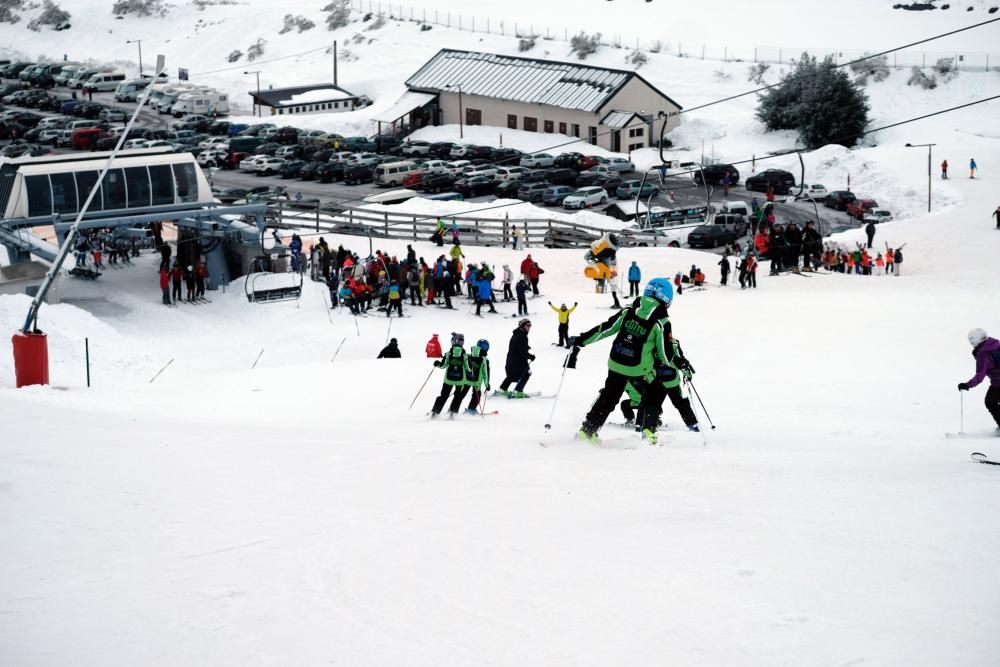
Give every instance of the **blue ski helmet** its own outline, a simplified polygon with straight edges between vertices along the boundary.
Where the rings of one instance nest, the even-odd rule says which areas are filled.
[[[476,346],[484,352],[488,352],[490,346],[489,342],[485,339],[481,339],[477,342]]]
[[[644,296],[655,298],[668,307],[671,304],[673,295],[673,287],[670,281],[665,278],[654,278],[648,282],[644,292]]]

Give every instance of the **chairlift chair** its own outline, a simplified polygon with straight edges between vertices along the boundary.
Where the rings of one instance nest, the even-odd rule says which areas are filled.
[[[285,246],[278,244],[270,248],[265,247],[266,231],[261,236],[261,246],[262,254],[256,257],[251,265],[251,269],[245,279],[245,293],[250,303],[274,303],[282,301],[297,300],[301,297],[304,280],[304,273],[296,271],[289,274],[290,281],[283,285],[263,287],[258,285],[258,281],[266,276],[277,275],[272,269],[273,260],[281,260],[287,257]]]

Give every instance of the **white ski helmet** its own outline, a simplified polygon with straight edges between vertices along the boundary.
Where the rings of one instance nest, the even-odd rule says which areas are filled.
[[[987,337],[987,332],[980,328],[974,328],[968,332],[968,339],[971,345],[975,347],[984,341]]]

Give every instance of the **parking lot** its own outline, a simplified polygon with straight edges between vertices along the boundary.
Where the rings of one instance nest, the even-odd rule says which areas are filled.
[[[263,186],[284,188],[291,199],[318,200],[324,207],[357,206],[367,196],[388,190],[370,182],[348,185],[341,181],[325,182],[243,172],[238,169],[212,168],[207,170],[213,186],[218,189],[237,188],[248,189]],[[818,207],[824,234],[860,226],[860,222],[844,213],[825,208],[820,204],[815,208],[810,200],[795,201],[790,197],[777,197],[775,210],[777,222],[785,224],[794,222],[800,226],[815,220]],[[643,204],[670,209],[684,209],[706,206],[706,190],[687,176],[662,178],[657,174],[650,174],[648,180],[657,187],[653,198],[642,197]],[[140,115],[137,126],[155,132],[168,132],[178,121],[169,115],[145,108]],[[749,201],[753,195],[760,201],[764,200],[764,193],[749,193],[742,185],[730,186],[728,195],[719,186],[711,192],[711,204],[718,209],[724,201]],[[641,179],[641,173],[632,172],[613,175],[605,204],[595,200],[590,209],[598,213],[615,204],[627,210],[633,199],[615,199],[613,186],[622,180]],[[136,106],[131,103],[116,103],[112,93],[96,93],[91,96],[94,102],[123,110],[131,114]],[[473,203],[487,205],[498,197],[493,194],[476,195],[474,191],[464,199]],[[41,117],[60,117],[58,112],[25,109]],[[60,98],[70,99],[70,92],[56,87],[51,93]],[[177,143],[177,150],[191,150],[196,153],[202,150],[194,146],[187,146]],[[404,159],[397,154],[377,157],[382,161]],[[516,165],[517,157],[504,159],[503,164]],[[56,152],[73,152],[68,148],[55,148]],[[482,166],[489,160],[478,160],[473,163]],[[562,206],[553,206],[552,210],[562,210]],[[494,190],[492,183],[485,190]],[[11,104],[6,109],[17,109]],[[538,206],[545,208],[544,204],[537,202]],[[595,186],[604,185],[599,180]]]

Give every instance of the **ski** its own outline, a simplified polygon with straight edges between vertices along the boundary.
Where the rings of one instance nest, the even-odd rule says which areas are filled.
[[[593,447],[603,449],[628,450],[633,450],[638,448],[636,439],[618,438],[607,438],[585,443]],[[570,442],[559,439],[540,440],[538,444],[542,447],[547,448],[560,444],[580,445],[584,442],[574,435],[566,439]]]
[[[961,438],[984,439],[997,438],[998,436],[993,431],[989,431],[985,432],[979,432],[975,433],[963,432],[954,432],[945,433],[946,438]]]
[[[1000,461],[995,461],[988,459],[986,455],[982,453],[978,452],[973,452],[971,455],[972,460],[983,464],[992,465],[996,465],[1000,466]]]

